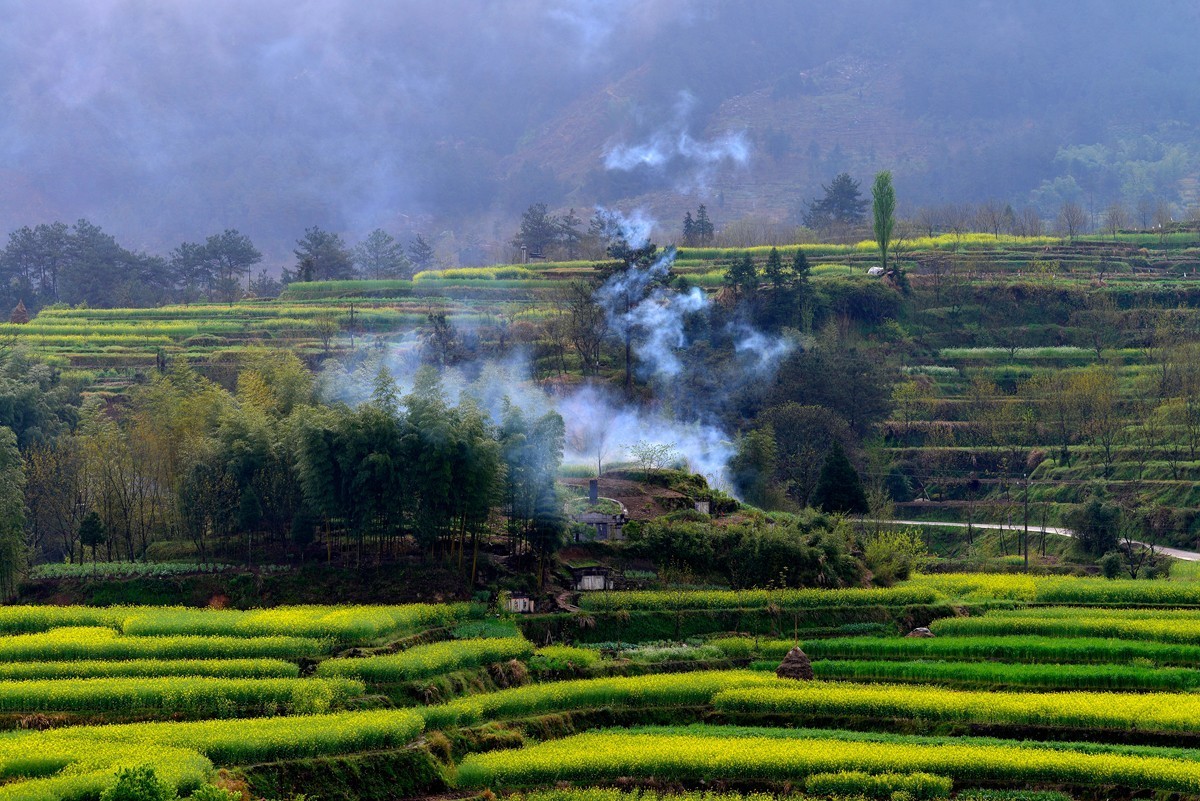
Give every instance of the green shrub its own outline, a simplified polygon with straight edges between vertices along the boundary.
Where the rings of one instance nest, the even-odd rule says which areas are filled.
[[[726,637],[712,640],[710,644],[721,651],[725,656],[734,659],[750,658],[753,654],[755,649],[754,641],[748,638],[738,637]]]
[[[949,778],[926,773],[886,773],[874,774],[856,771],[843,771],[834,773],[820,773],[809,776],[805,782],[806,792],[819,796],[861,796],[874,799],[892,799],[896,793],[904,793],[914,799],[948,798],[953,784]]]
[[[178,797],[175,788],[157,777],[153,768],[147,765],[118,770],[116,782],[101,793],[100,801],[170,801]]]
[[[558,645],[554,645],[537,649],[529,661],[530,668],[537,672],[563,673],[583,670],[593,666],[600,661],[600,655],[596,650]]]
[[[214,786],[216,785],[204,784],[195,790],[189,797],[192,801],[242,801],[242,794]]]
[[[863,543],[863,559],[872,576],[872,582],[878,586],[888,587],[899,581],[907,580],[911,574],[922,567],[927,558],[927,551],[924,540],[919,529],[908,528],[903,530],[883,531],[865,537]]]

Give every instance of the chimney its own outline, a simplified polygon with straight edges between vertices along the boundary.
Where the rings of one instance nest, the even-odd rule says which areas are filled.
[[[589,503],[593,506],[598,503],[598,479],[591,479],[589,482]]]

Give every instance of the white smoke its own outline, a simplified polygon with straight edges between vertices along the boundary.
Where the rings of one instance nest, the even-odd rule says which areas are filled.
[[[695,98],[690,92],[682,91],[676,104],[673,120],[650,135],[645,141],[634,144],[618,144],[609,149],[604,158],[605,168],[612,170],[628,171],[641,167],[661,169],[677,161],[687,162],[691,169],[691,183],[701,187],[706,186],[713,171],[724,162],[740,166],[748,163],[752,148],[744,131],[731,132],[706,141],[695,138],[690,131],[689,119],[695,104]],[[692,187],[682,186],[681,191]]]
[[[741,165],[748,161],[750,154],[750,144],[744,132],[728,134],[706,142],[697,140],[686,130],[676,132],[658,131],[648,141],[635,145],[617,145],[605,155],[605,166],[609,169],[628,171],[640,166],[661,167],[678,157],[703,166],[714,166],[726,160]]]
[[[760,375],[772,375],[783,359],[794,350],[796,343],[787,338],[770,336],[744,323],[734,326],[736,334],[735,351],[743,360],[746,369]]]
[[[689,292],[682,294],[659,289],[623,316],[625,326],[645,333],[637,346],[638,356],[652,371],[656,376],[669,378],[678,375],[682,367],[676,352],[688,344],[684,335],[684,317],[704,310],[710,305],[706,295],[700,288],[692,288]]]
[[[684,293],[669,290],[665,284],[677,252],[670,247],[648,266],[631,265],[626,269],[614,273],[595,293],[595,299],[606,311],[610,327],[622,337],[631,336],[634,350],[643,369],[656,379],[675,378],[683,368],[679,354],[689,345],[685,334],[685,323],[687,316],[710,312],[712,300],[702,289],[695,287]],[[788,338],[769,335],[743,322],[733,325],[735,352],[740,358],[742,371],[760,377],[771,374],[786,355],[794,349],[795,343]],[[633,215],[639,227],[629,238],[655,227],[640,211]]]
[[[564,456],[565,464],[596,466],[598,461],[608,462],[622,457],[629,447],[641,441],[672,446],[678,452],[690,471],[704,476],[711,486],[732,492],[728,471],[728,464],[736,450],[731,438],[716,426],[699,423],[682,423],[658,413],[631,406],[612,394],[594,385],[587,385],[555,400],[554,408],[563,416],[567,432],[567,450]]]
[[[444,370],[440,373],[443,396],[452,407],[469,401],[488,415],[493,424],[501,424],[507,404],[520,408],[528,417],[537,417],[554,410],[564,419],[566,438],[564,465],[594,467],[624,460],[629,447],[641,441],[673,446],[690,471],[703,475],[711,486],[732,491],[726,466],[736,450],[729,437],[716,426],[697,423],[682,423],[657,412],[632,406],[600,387],[589,384],[556,395],[533,382],[531,367],[524,353],[514,353],[501,358]],[[421,365],[417,350],[412,347],[415,337],[407,336],[400,342],[366,348],[374,353],[350,372],[330,359],[319,376],[318,386],[321,397],[328,402],[342,402],[354,407],[370,400],[380,368],[386,369],[394,381],[397,394],[403,396],[411,392]]]
[[[709,421],[681,422],[660,409],[636,405],[602,387],[590,384],[555,393],[536,384],[527,354],[519,352],[441,370],[442,389],[447,402],[455,406],[468,400],[486,413],[496,425],[502,421],[506,406],[511,403],[533,418],[554,410],[562,416],[566,430],[565,464],[596,467],[623,460],[629,448],[639,442],[673,446],[691,471],[703,475],[712,486],[733,492],[727,465],[736,452],[733,437]],[[670,248],[646,266],[634,264],[616,272],[595,292],[595,300],[607,312],[612,329],[622,336],[630,334],[640,373],[666,388],[681,374],[689,343],[685,327],[689,317],[713,312],[713,302],[700,287],[677,293],[666,286],[676,252]],[[324,399],[356,405],[370,399],[381,366],[393,377],[399,395],[410,393],[422,363],[420,337],[412,331],[396,341],[367,344],[363,350],[372,354],[352,372],[337,364],[325,368],[318,383]],[[769,335],[743,322],[731,325],[736,356],[721,384],[731,390],[750,381],[766,381],[795,344],[787,338]],[[646,246],[655,222],[639,211],[626,215],[609,212],[620,230],[615,233],[629,243]]]

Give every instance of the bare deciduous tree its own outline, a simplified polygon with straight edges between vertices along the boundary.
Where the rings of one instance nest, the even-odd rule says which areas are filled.
[[[1072,241],[1080,234],[1084,232],[1087,222],[1087,214],[1080,205],[1072,201],[1068,201],[1063,203],[1058,213],[1057,220],[1058,233]]]
[[[978,227],[992,234],[999,240],[1000,234],[1008,231],[1008,224],[1012,217],[1011,210],[995,199],[987,201],[980,205],[976,211],[976,223]]]
[[[1118,202],[1114,202],[1106,208],[1104,213],[1103,222],[1105,228],[1115,240],[1119,232],[1129,224],[1129,219],[1128,214],[1123,205]]]
[[[1173,215],[1170,205],[1165,201],[1159,200],[1155,205],[1152,217],[1152,221],[1153,227],[1159,231],[1160,236],[1160,240],[1164,240],[1166,235],[1173,220]]]
[[[1044,229],[1042,218],[1039,212],[1034,207],[1025,207],[1016,218],[1014,225],[1014,230],[1018,235],[1028,237],[1033,237],[1042,236]]]

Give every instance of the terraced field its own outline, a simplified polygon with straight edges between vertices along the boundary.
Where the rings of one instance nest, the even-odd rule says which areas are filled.
[[[470,797],[484,790],[534,801],[761,801],[778,796],[991,799],[1129,798],[1148,793],[1200,794],[1200,740],[1195,733],[1200,656],[1187,627],[1200,628],[1200,591],[1181,583],[965,575],[922,577],[889,591],[808,591],[779,597],[780,609],[806,610],[815,617],[791,631],[749,638],[730,631],[683,641],[535,647],[517,630],[542,631],[548,616],[499,620],[472,606],[304,607],[249,611],[155,608],[3,607],[0,612],[6,652],[0,664],[0,799],[93,799],[131,768],[147,768],[182,793],[212,797],[208,782],[265,797],[332,792],[353,773],[358,797]],[[618,593],[588,595],[596,614],[669,609],[673,615],[702,617],[764,609],[762,593]],[[828,636],[838,609],[886,609],[902,623],[871,636]],[[778,679],[772,670],[797,641],[813,660],[815,680]],[[941,609],[930,639],[899,636],[919,609]],[[224,658],[232,641],[254,650],[268,639],[285,647],[268,657]],[[124,642],[123,650],[97,653],[97,643]],[[153,659],[136,654],[149,641],[159,642]]]
[[[1029,239],[974,233],[913,238],[895,244],[895,257],[908,271],[911,289],[881,321],[851,308],[859,295],[869,300],[878,280],[865,273],[877,260],[874,243],[793,245],[779,249],[786,260],[799,248],[807,254],[828,325],[845,329],[851,346],[868,348],[903,375],[889,418],[879,431],[887,473],[896,503],[898,516],[931,521],[1010,523],[1029,510],[1032,523],[1061,524],[1075,507],[1097,494],[1155,517],[1159,531],[1142,538],[1191,547],[1200,533],[1200,385],[1193,372],[1200,307],[1200,234],[1177,230],[1163,235],[1130,233],[1065,241],[1048,237]],[[598,263],[578,261],[428,271],[411,280],[296,283],[279,299],[138,309],[44,309],[27,324],[0,323],[0,347],[17,344],[67,370],[76,383],[114,397],[176,359],[231,385],[240,359],[259,348],[287,348],[315,365],[325,356],[374,349],[402,357],[418,350],[442,320],[464,332],[462,344],[472,358],[503,354],[515,348],[530,357],[535,378],[568,382],[579,367],[554,327],[562,312],[564,288],[573,281],[596,278]],[[717,291],[730,261],[748,252],[762,267],[769,249],[682,248],[672,266],[682,283]],[[943,550],[965,561],[982,556],[965,537],[957,537]],[[601,377],[619,378],[620,364],[602,354]],[[982,557],[1013,555],[1015,542],[1001,541]]]

